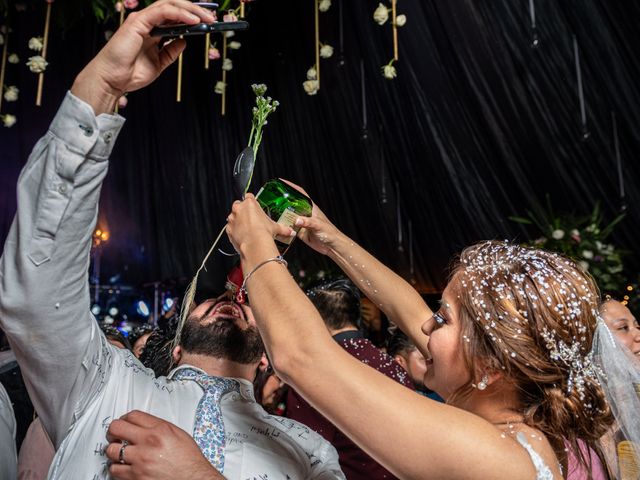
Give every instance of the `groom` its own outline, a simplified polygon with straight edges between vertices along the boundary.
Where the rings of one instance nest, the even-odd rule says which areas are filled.
[[[235,357],[213,347],[212,338],[227,334],[237,337],[257,335],[247,314],[234,304],[208,301],[196,307],[188,321],[189,327],[174,355],[179,366],[167,377],[156,377],[129,352],[117,349],[108,343],[89,310],[88,271],[92,232],[95,224],[100,189],[107,170],[108,158],[124,119],[111,114],[120,95],[146,86],[179,56],[186,44],[181,39],[162,46],[159,40],[148,35],[154,26],[170,22],[192,24],[215,21],[211,13],[186,0],[159,0],[140,12],[132,13],[104,48],[77,77],[45,136],[37,143],[18,181],[18,210],[0,260],[0,322],[14,350],[36,410],[57,451],[49,473],[51,479],[103,479],[112,474],[129,477],[127,455],[136,453],[136,445],[121,444],[116,463],[109,465],[105,454],[107,429],[120,423],[113,420],[134,409],[145,411],[172,422],[193,435],[206,458],[229,478],[344,478],[338,466],[336,450],[302,424],[266,415],[253,397],[252,377],[262,352],[253,341]]]

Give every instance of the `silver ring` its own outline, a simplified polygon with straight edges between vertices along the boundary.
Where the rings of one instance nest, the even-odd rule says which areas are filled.
[[[119,452],[119,463],[122,464],[126,464],[124,457],[124,453],[126,446],[130,445],[129,444],[129,442],[125,440],[123,440]]]

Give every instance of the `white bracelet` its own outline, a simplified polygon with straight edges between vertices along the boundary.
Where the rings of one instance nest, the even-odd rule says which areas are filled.
[[[282,255],[278,255],[278,256],[268,259],[260,263],[252,269],[250,273],[245,276],[243,283],[240,289],[240,294],[245,295],[248,293],[246,287],[247,282],[252,275],[261,267],[268,263],[272,262],[276,262],[285,266],[286,267],[288,266],[288,262],[284,259]]]

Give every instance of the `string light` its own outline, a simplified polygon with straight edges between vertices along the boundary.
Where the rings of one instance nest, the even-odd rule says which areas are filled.
[[[94,231],[92,238],[93,240],[93,246],[95,247],[99,247],[102,243],[106,243],[109,240],[110,236],[110,232],[104,229],[98,228]]]

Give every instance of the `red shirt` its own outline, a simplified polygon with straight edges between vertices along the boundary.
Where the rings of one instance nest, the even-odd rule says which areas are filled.
[[[290,389],[288,393],[287,402],[286,417],[296,420],[306,425],[327,439],[337,450],[341,467],[348,480],[363,480],[392,479],[396,478],[357,446],[344,434],[310,405],[294,390]],[[346,332],[333,337],[349,354],[406,387],[413,389],[412,383],[403,368],[391,357],[375,346],[358,332]]]

